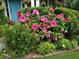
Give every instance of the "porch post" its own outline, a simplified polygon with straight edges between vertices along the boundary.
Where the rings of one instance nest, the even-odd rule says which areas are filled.
[[[36,7],[39,7],[40,5],[40,0],[36,0]]]
[[[31,7],[34,7],[34,0],[31,0]]]

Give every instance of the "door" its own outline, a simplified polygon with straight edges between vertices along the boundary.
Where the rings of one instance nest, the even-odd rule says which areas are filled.
[[[10,18],[11,20],[16,21],[18,19],[17,14],[17,12],[20,8],[21,10],[21,0],[8,0],[9,2],[9,9],[10,13],[9,11]]]

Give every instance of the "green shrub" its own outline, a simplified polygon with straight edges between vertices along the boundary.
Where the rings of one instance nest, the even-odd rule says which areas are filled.
[[[70,16],[72,19],[77,18],[78,15],[79,17],[79,11],[74,10],[72,9],[61,7],[60,8],[65,14]]]
[[[51,43],[47,42],[43,42],[37,46],[37,52],[40,54],[46,54],[54,51],[55,49],[55,45]]]
[[[4,8],[1,4],[0,7],[0,25],[3,25],[7,23],[8,17],[6,17],[4,12]]]
[[[3,16],[3,18],[1,18],[0,23],[0,25],[3,25],[8,23],[9,18],[7,16]]]
[[[69,40],[65,39],[60,39],[62,40],[59,40],[57,44],[58,48],[59,49],[63,49],[61,50],[67,49],[71,49],[72,47],[72,46]]]
[[[73,39],[74,40],[71,40],[72,47],[75,48],[79,45],[78,44],[77,40]]]
[[[79,45],[79,33],[76,37],[76,38],[78,42]]]
[[[30,7],[32,8],[27,8],[21,9],[21,12],[24,14],[27,12],[25,11],[32,12],[33,9],[38,9],[41,13],[41,15],[45,15],[49,13],[50,11],[49,12],[48,7]]]
[[[72,39],[76,37],[74,36],[78,36],[79,32],[79,19],[78,18],[74,18],[76,19],[72,19],[70,22],[69,21],[66,25],[68,29],[67,28],[68,32],[65,37],[69,39]]]
[[[25,25],[20,23],[16,23],[12,26],[6,25],[3,27],[3,29],[5,36],[6,40],[5,38],[6,42],[6,44],[11,51],[15,53],[16,56],[21,56],[25,55],[25,54],[30,52],[34,47],[35,49],[36,41],[36,40],[32,38],[32,34],[30,30],[27,25]]]
[[[74,27],[72,26],[72,23],[75,24],[75,22],[74,21],[72,22],[71,20],[73,19],[76,19],[76,17],[78,14],[76,15],[77,12],[76,13],[74,12],[73,13],[75,13],[75,15],[73,15],[71,14],[72,12],[71,13],[69,12],[70,10],[68,9],[69,11],[68,12],[64,10],[59,9],[57,7],[56,10],[53,11],[53,10],[50,10],[50,8],[45,8],[45,7],[34,7],[34,8],[26,8],[26,9],[23,9],[22,10],[18,12],[20,14],[18,16],[19,17],[19,21],[20,23],[14,23],[14,24],[10,24],[11,22],[9,22],[9,24],[7,25],[6,23],[5,25],[1,26],[2,27],[2,30],[1,30],[3,32],[3,35],[5,35],[5,38],[6,38],[6,44],[8,46],[9,50],[11,50],[12,55],[16,55],[16,56],[23,56],[25,54],[31,52],[33,49],[36,48],[36,50],[39,54],[46,54],[54,51],[53,50],[55,50],[56,48],[54,44],[48,42],[45,42],[45,41],[57,42],[57,45],[56,45],[59,49],[71,49],[72,48],[72,45],[73,47],[77,45],[73,45],[73,44],[77,44],[72,42],[72,44],[71,44],[71,42],[68,40],[67,39],[57,40],[61,38],[58,38],[59,35],[60,37],[63,36],[63,38],[65,33],[68,33],[69,34],[69,31],[68,30],[70,29],[70,31],[72,30],[72,32],[70,32],[72,34],[72,32],[76,32],[76,31],[73,31],[74,30],[76,29],[75,27],[77,26],[74,25]],[[32,13],[35,8],[39,12],[39,15],[35,14]],[[47,19],[47,21],[45,22],[45,21],[43,21],[41,18],[43,15],[45,18],[44,20],[46,20]],[[27,16],[27,14],[25,13],[30,12],[30,16]],[[59,14],[60,18],[57,17]],[[52,24],[51,21],[54,21]],[[56,24],[53,24],[53,23],[56,23]],[[73,27],[74,29],[72,30]],[[40,42],[41,44],[39,44]],[[25,18],[23,19],[23,18]],[[34,26],[34,25],[36,25]],[[78,27],[77,28],[78,29]],[[43,39],[45,39],[43,40]],[[49,39],[47,40],[47,39]],[[52,8],[53,9],[53,8]],[[35,12],[36,13],[36,12]],[[67,18],[67,19],[66,18]],[[74,22],[74,23],[73,22]],[[54,26],[53,26],[54,25]],[[71,28],[71,29],[70,29]],[[77,30],[78,31],[78,30]],[[68,31],[68,32],[67,31]],[[74,33],[73,33],[74,34]],[[42,42],[42,43],[41,42]],[[38,44],[39,44],[39,45]]]
[[[3,19],[4,13],[4,8],[1,4],[0,7],[0,21],[2,17]]]

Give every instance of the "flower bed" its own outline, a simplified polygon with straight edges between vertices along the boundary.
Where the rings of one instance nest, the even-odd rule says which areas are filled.
[[[73,34],[75,35],[76,33],[77,35],[76,31],[78,31],[78,26],[75,27],[77,28],[72,27],[74,28],[72,29],[73,28],[68,26],[73,26],[70,24],[74,24],[72,25],[75,26],[75,24],[76,23],[72,22],[72,19],[70,15],[68,14],[66,13],[68,12],[63,12],[63,10],[59,8],[55,7],[48,8],[42,7],[40,8],[29,8],[23,9],[17,12],[18,20],[18,22],[13,23],[12,21],[8,21],[10,22],[2,27],[3,33],[5,35],[6,39],[6,43],[9,49],[10,53],[13,56],[17,56],[15,57],[19,56],[19,57],[29,53],[32,52],[33,52],[44,55],[47,54],[52,53],[54,51],[59,49],[64,50],[68,50],[74,48],[78,46],[78,43],[76,39],[74,39]],[[70,31],[73,30],[75,29],[75,31],[72,31],[71,34]],[[75,19],[78,20],[77,16]],[[70,34],[70,36],[68,35]]]

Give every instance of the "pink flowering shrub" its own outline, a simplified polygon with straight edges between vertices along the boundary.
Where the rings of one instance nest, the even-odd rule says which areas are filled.
[[[69,17],[64,15],[66,14],[62,12],[62,10],[57,9],[59,8],[54,7],[50,8],[47,8],[49,9],[43,10],[38,8],[34,8],[32,9],[28,8],[24,10],[23,11],[25,12],[19,11],[19,13],[17,13],[22,15],[20,16],[19,17],[19,21],[22,23],[28,24],[27,23],[31,24],[30,28],[32,31],[32,33],[36,33],[37,35],[42,37],[41,39],[45,38],[44,37],[45,36],[48,41],[58,41],[59,38],[57,37],[60,36],[62,33],[63,35],[63,31],[68,31],[67,30],[66,23],[70,21]],[[68,32],[64,32],[64,35],[66,33]],[[63,28],[65,30],[62,31]],[[60,12],[57,12],[58,11]],[[27,22],[28,21],[30,22]]]
[[[78,24],[79,24],[79,22],[76,20],[79,20],[79,16],[78,19],[73,19],[73,21],[71,21],[72,19],[70,18],[73,18],[69,16],[71,15],[66,14],[68,13],[62,12],[64,11],[60,9],[55,7],[50,8],[44,7],[36,7],[34,8],[28,8],[20,10],[17,12],[18,20],[19,22],[8,21],[8,24],[7,24],[3,26],[1,24],[1,28],[0,28],[3,35],[5,35],[6,39],[6,44],[9,49],[12,53],[12,55],[16,55],[17,58],[17,56],[19,57],[24,56],[24,55],[29,53],[33,51],[34,52],[35,50],[35,54],[37,52],[40,54],[44,54],[51,53],[56,49],[72,49],[70,48],[74,47],[72,48],[77,47],[77,42],[73,40],[73,43],[72,40],[71,40],[67,40],[70,39],[70,38],[73,39],[72,38],[74,35],[75,34],[79,33],[79,26],[75,25]],[[69,39],[66,39],[64,38],[68,38]],[[11,53],[10,54],[11,56]]]

